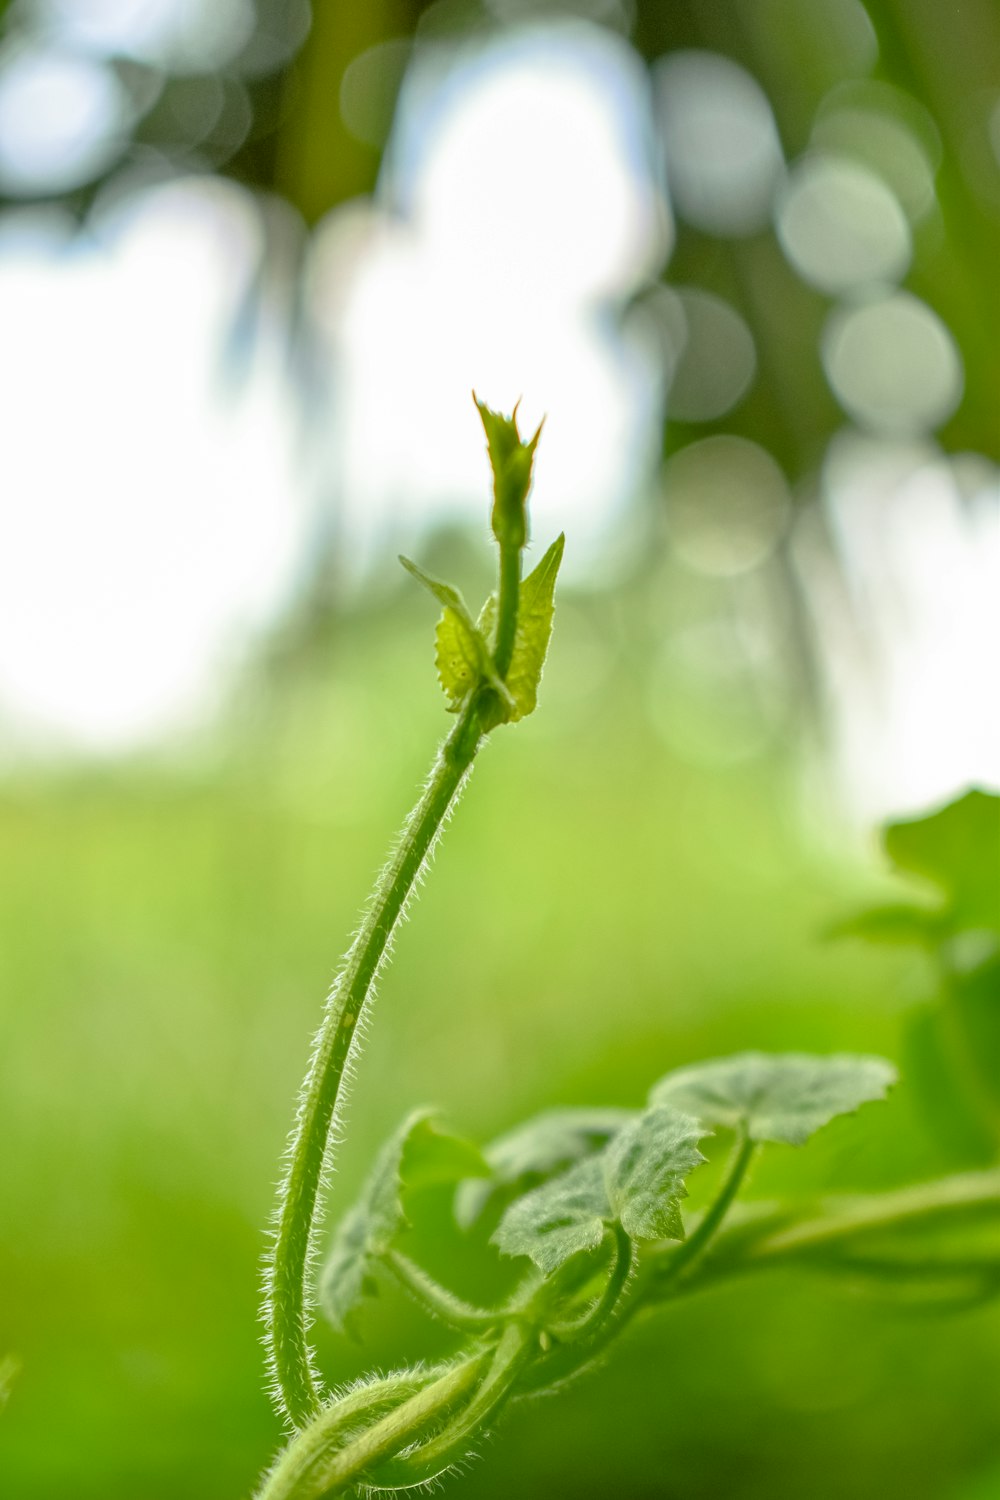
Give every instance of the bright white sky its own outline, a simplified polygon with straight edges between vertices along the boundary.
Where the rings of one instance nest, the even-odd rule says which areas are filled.
[[[223,181],[193,180],[145,190],[99,216],[91,237],[72,243],[63,225],[25,212],[0,222],[0,406],[6,417],[4,472],[9,486],[0,515],[0,719],[13,746],[64,745],[111,752],[147,742],[205,715],[251,628],[276,617],[303,568],[315,515],[278,337],[265,339],[238,383],[222,378],[222,347],[262,251],[260,225],[250,200]],[[489,484],[483,438],[470,391],[509,411],[520,395],[525,425],[549,415],[537,484],[536,532],[543,541],[564,527],[573,532],[571,566],[582,567],[615,513],[655,467],[661,393],[650,357],[615,335],[607,306],[658,269],[668,249],[669,215],[637,147],[643,123],[635,97],[638,65],[630,51],[586,29],[559,49],[515,42],[451,77],[449,109],[442,111],[431,78],[403,101],[397,197],[406,197],[407,220],[364,203],[339,210],[315,234],[310,252],[310,309],[328,349],[333,394],[318,467],[344,509],[338,523],[358,570],[407,544],[433,517],[486,513]]]
[[[657,110],[671,128],[670,167],[692,220],[717,220],[726,202],[704,196],[755,143],[755,175],[739,166],[741,221],[710,232],[756,231],[784,172],[765,97],[745,73],[681,53],[657,76],[655,100],[634,52],[612,34],[583,26],[512,33],[446,70],[428,61],[407,77],[378,200],[339,207],[311,237],[305,304],[329,361],[330,417],[304,446],[299,403],[284,363],[284,326],[274,310],[236,380],[221,353],[264,250],[258,208],[234,186],[207,178],[148,188],[106,206],[86,239],[72,240],[64,223],[26,211],[0,219],[0,392],[6,489],[0,502],[0,761],[52,749],[112,754],[183,732],[212,714],[234,664],[286,605],[305,569],[322,496],[337,495],[338,529],[358,571],[414,542],[431,520],[483,514],[490,479],[470,389],[508,411],[520,396],[525,428],[548,416],[538,467],[533,527],[540,543],[568,530],[567,570],[586,574],[620,515],[657,473],[664,388],[674,356],[688,360],[686,398],[715,416],[740,397],[755,369],[752,337],[731,308],[714,309],[717,338],[739,335],[743,376],[723,392],[713,369],[692,375],[686,340],[705,295],[662,293],[669,359],[614,312],[668,260],[673,222],[649,149]],[[945,797],[970,780],[998,779],[997,722],[980,685],[991,680],[997,592],[995,471],[981,471],[974,530],[956,502],[954,473],[931,452],[887,477],[879,444],[830,457],[825,496],[852,587],[862,589],[874,662],[858,677],[859,642],[846,640],[816,581],[841,763],[856,802],[875,817]],[[834,313],[823,355],[847,409],[870,402],[871,361],[851,354],[873,319],[921,319],[922,358],[941,371],[943,411],[961,390],[947,336],[916,299],[889,292]],[[722,547],[677,495],[681,560],[712,573],[759,565],[778,540],[786,502],[770,506],[766,546]],[[805,189],[779,198],[786,239],[819,278]],[[876,396],[908,390],[879,366]],[[717,451],[706,446],[685,468],[693,482]],[[714,175],[694,158],[719,147]],[[722,345],[706,337],[703,347],[718,365]]]

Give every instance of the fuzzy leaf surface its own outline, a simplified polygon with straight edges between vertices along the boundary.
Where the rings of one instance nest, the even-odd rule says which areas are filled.
[[[484,669],[487,658],[486,647],[473,626],[471,631],[463,618],[451,608],[446,608],[437,625],[435,639],[436,650],[435,663],[439,681],[452,711],[457,711],[468,694],[487,673]]]
[[[666,1104],[651,1108],[611,1139],[603,1157],[609,1198],[615,1216],[632,1240],[684,1239],[684,1229],[680,1214],[680,1201],[688,1195],[684,1179],[705,1160],[697,1144],[708,1132],[698,1119]]]
[[[484,634],[473,620],[460,592],[450,585],[434,578],[405,556],[400,555],[400,562],[408,572],[422,584],[444,608],[436,630],[436,665],[439,681],[453,711],[457,710],[470,692],[482,678],[496,683],[496,676]]]
[[[750,1052],[686,1067],[671,1073],[653,1087],[651,1102],[670,1105],[693,1114],[705,1124],[745,1130],[750,1140],[800,1145],[836,1116],[854,1112],[864,1103],[882,1099],[898,1077],[893,1065],[877,1057],[846,1055],[821,1056]]]
[[[527,1255],[544,1274],[550,1275],[574,1254],[599,1246],[607,1226],[618,1222],[633,1239],[684,1238],[679,1205],[686,1192],[684,1178],[704,1160],[696,1142],[707,1133],[695,1120],[670,1107],[655,1107],[634,1118],[613,1136],[601,1153],[589,1157],[512,1203],[503,1216],[492,1240],[505,1255]]]
[[[484,1148],[483,1154],[491,1169],[490,1180],[472,1179],[460,1184],[456,1192],[455,1217],[461,1227],[468,1228],[493,1200],[525,1192],[553,1174],[564,1170],[585,1157],[601,1150],[610,1137],[633,1119],[635,1112],[622,1109],[563,1108],[544,1111],[497,1138]]]
[[[599,1157],[590,1157],[517,1200],[506,1210],[491,1240],[503,1254],[511,1256],[527,1255],[545,1275],[551,1274],[572,1256],[582,1251],[596,1248],[601,1242],[610,1212],[602,1162]]]
[[[339,1332],[352,1331],[352,1316],[361,1300],[374,1289],[373,1272],[379,1260],[408,1226],[404,1203],[406,1193],[490,1171],[479,1150],[471,1143],[438,1128],[430,1111],[419,1111],[408,1117],[381,1149],[358,1198],[336,1230],[320,1282],[320,1303],[327,1318]]]

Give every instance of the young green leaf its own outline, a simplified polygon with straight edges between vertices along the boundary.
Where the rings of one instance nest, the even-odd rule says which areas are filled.
[[[679,1204],[687,1194],[685,1178],[706,1159],[698,1148],[698,1142],[710,1132],[695,1118],[673,1107],[659,1105],[651,1108],[611,1139],[603,1156],[610,1203],[618,1221],[632,1240],[684,1239],[684,1230]]]
[[[686,1193],[685,1177],[705,1159],[696,1144],[707,1133],[697,1121],[670,1107],[655,1107],[636,1117],[615,1134],[601,1153],[590,1157],[520,1198],[507,1209],[491,1241],[506,1255],[526,1255],[548,1276],[573,1255],[601,1244],[607,1226],[618,1222],[632,1239],[684,1238],[679,1206]]]
[[[744,1131],[751,1141],[799,1144],[838,1115],[853,1112],[864,1103],[881,1099],[896,1080],[896,1068],[881,1058],[849,1055],[819,1056],[750,1052],[682,1068],[666,1076],[651,1090],[650,1102],[689,1111],[704,1123]]]
[[[517,424],[517,405],[509,418],[491,410],[474,395],[486,435],[489,456],[494,478],[494,502],[492,514],[492,528],[495,538],[502,546],[520,550],[527,542],[526,503],[531,484],[534,454],[542,430],[540,424],[533,437],[526,441],[521,438]]]
[[[523,1196],[508,1207],[491,1239],[503,1254],[511,1256],[527,1255],[545,1275],[550,1275],[572,1256],[582,1251],[596,1248],[601,1242],[611,1213],[602,1160],[590,1156],[555,1178]]]
[[[473,620],[461,594],[457,589],[429,575],[410,559],[400,554],[399,560],[406,570],[428,590],[444,608],[436,630],[436,665],[439,679],[452,711],[457,711],[473,688],[482,680],[488,680],[509,703],[509,696],[496,674],[484,633]]]
[[[479,1150],[471,1143],[437,1128],[431,1111],[419,1111],[408,1117],[382,1148],[357,1201],[338,1226],[320,1282],[320,1302],[328,1319],[339,1332],[350,1331],[354,1311],[364,1296],[374,1290],[373,1270],[408,1224],[404,1207],[405,1192],[454,1181],[490,1171]]]
[[[564,533],[548,549],[537,566],[521,583],[516,631],[510,667],[506,676],[506,687],[512,701],[507,713],[507,722],[516,722],[532,713],[536,707],[538,686],[541,678],[552,630],[555,584],[564,549]],[[491,640],[496,623],[497,600],[495,596],[490,595],[476,625],[484,639]]]
[[[483,640],[474,627],[470,630],[463,618],[453,609],[445,608],[436,629],[436,650],[435,663],[440,684],[449,702],[449,710],[457,713],[470,691],[488,674],[489,658]]]
[[[468,1228],[484,1211],[490,1203],[524,1193],[546,1178],[564,1170],[583,1158],[601,1150],[611,1137],[634,1118],[635,1111],[609,1108],[565,1108],[544,1111],[496,1139],[484,1148],[483,1154],[491,1169],[491,1179],[471,1179],[458,1185],[455,1201],[455,1217],[461,1227]]]

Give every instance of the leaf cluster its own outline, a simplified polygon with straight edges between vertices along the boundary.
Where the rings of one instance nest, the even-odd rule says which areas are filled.
[[[389,1490],[425,1483],[463,1459],[508,1400],[556,1385],[592,1362],[634,1316],[697,1286],[781,1258],[780,1235],[808,1220],[809,1207],[733,1206],[754,1156],[765,1143],[801,1145],[828,1122],[885,1096],[897,1077],[891,1064],[876,1057],[749,1053],[680,1068],[656,1082],[643,1109],[552,1109],[529,1119],[481,1149],[444,1129],[427,1110],[410,1115],[380,1150],[364,1187],[334,1234],[320,1282],[321,1308],[336,1330],[361,1334],[363,1303],[384,1283],[401,1284],[427,1313],[464,1333],[465,1348],[430,1378],[415,1367],[335,1401],[292,1445],[263,1493],[264,1500],[319,1500],[354,1483]],[[433,1186],[433,1200],[459,1246],[486,1235],[493,1250],[522,1269],[513,1290],[498,1306],[474,1307],[407,1255],[411,1199]],[[734,1136],[732,1159],[715,1197],[699,1215],[683,1212],[688,1180],[705,1162],[700,1143],[719,1129]],[[848,1242],[881,1234],[874,1259],[876,1280],[892,1251],[893,1228],[876,1215],[848,1227]],[[838,1266],[807,1237],[790,1253],[806,1264]],[[1000,1181],[972,1191],[970,1202],[999,1206]],[[990,1290],[1000,1279],[1000,1254],[995,1246],[984,1254]],[[945,1253],[934,1286],[954,1272]],[[446,1392],[431,1415],[435,1392]]]
[[[551,635],[554,611],[554,590],[566,540],[562,534],[549,546],[539,563],[525,578],[520,579],[520,554],[527,543],[526,503],[531,484],[533,463],[541,425],[529,441],[520,439],[515,412],[508,419],[475,400],[485,429],[494,483],[493,530],[501,552],[500,587],[488,596],[475,619],[458,589],[427,574],[409,558],[401,555],[400,562],[431,594],[444,609],[436,629],[436,669],[450,711],[457,713],[477,694],[484,694],[480,716],[484,730],[532,714]]]

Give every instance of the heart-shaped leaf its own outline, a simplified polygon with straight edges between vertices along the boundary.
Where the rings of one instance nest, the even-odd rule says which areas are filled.
[[[881,1058],[849,1055],[820,1056],[748,1052],[683,1068],[666,1076],[651,1090],[651,1102],[687,1111],[707,1125],[718,1125],[745,1131],[750,1140],[798,1145],[838,1115],[854,1112],[862,1104],[883,1098],[897,1078],[895,1067]]]
[[[551,1274],[573,1255],[600,1245],[607,1227],[618,1221],[632,1239],[684,1238],[679,1206],[686,1193],[685,1178],[704,1159],[696,1144],[707,1132],[695,1120],[670,1107],[655,1107],[634,1118],[615,1134],[601,1153],[590,1156],[557,1177],[519,1198],[506,1210],[492,1239],[504,1255],[527,1255],[546,1276]]]
[[[619,1109],[564,1108],[544,1111],[496,1139],[484,1148],[483,1154],[491,1169],[489,1180],[471,1179],[458,1185],[455,1201],[455,1218],[462,1228],[468,1228],[484,1211],[491,1202],[524,1193],[544,1180],[603,1148],[609,1138],[635,1117],[635,1112]]]

